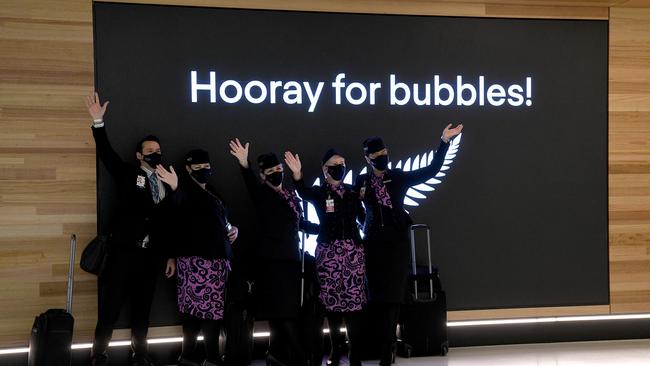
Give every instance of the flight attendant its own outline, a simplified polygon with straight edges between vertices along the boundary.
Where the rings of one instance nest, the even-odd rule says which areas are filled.
[[[320,288],[319,299],[327,312],[332,348],[332,352],[328,361],[328,365],[338,365],[340,361],[342,341],[339,329],[344,318],[349,340],[349,360],[351,366],[362,365],[355,346],[359,344],[360,328],[359,312],[366,302],[366,289],[364,252],[357,222],[358,216],[363,213],[360,203],[358,192],[353,191],[352,186],[343,183],[346,171],[344,157],[334,149],[329,149],[323,157],[321,167],[325,183],[320,186],[307,186],[303,180],[300,157],[289,152],[285,152],[285,162],[292,172],[295,186],[301,197],[314,205],[320,221],[320,227],[316,250],[316,264]]]
[[[300,283],[301,269],[301,254],[299,248],[299,230],[303,230],[314,234],[318,232],[317,225],[310,224],[303,219],[301,203],[294,190],[286,188],[283,184],[284,168],[274,153],[261,154],[257,160],[259,176],[255,176],[248,159],[249,143],[242,145],[238,138],[230,142],[230,152],[239,162],[245,183],[257,212],[259,228],[258,233],[258,244],[256,249],[258,273],[255,284],[258,302],[256,317],[269,320],[271,336],[267,359],[267,364],[280,364],[301,366],[306,364],[306,358],[299,335],[298,318],[301,299]]]
[[[371,166],[371,171],[367,174],[359,175],[355,183],[355,191],[358,191],[365,207],[365,221],[363,226],[367,276],[370,301],[378,311],[378,321],[381,325],[380,344],[380,366],[390,366],[392,359],[392,349],[395,338],[400,304],[405,296],[410,256],[409,231],[412,220],[403,207],[404,198],[408,189],[412,186],[422,183],[436,176],[444,162],[445,155],[449,147],[450,140],[462,131],[464,125],[460,124],[453,129],[451,123],[443,130],[440,142],[431,164],[423,168],[408,172],[397,169],[388,169],[389,153],[382,139],[378,137],[372,137],[365,140],[363,146],[365,159]]]
[[[208,151],[196,149],[189,152],[185,157],[185,170],[180,177],[180,181],[173,168],[169,171],[162,167],[157,168],[162,181],[168,184],[174,191],[172,202],[180,222],[177,227],[181,235],[173,250],[177,256],[176,261],[177,283],[177,304],[181,317],[183,333],[182,353],[179,359],[179,366],[196,366],[194,355],[198,336],[201,331],[204,337],[205,355],[204,366],[214,366],[222,363],[219,353],[219,334],[224,314],[224,304],[226,283],[230,269],[230,260],[232,256],[231,244],[237,239],[238,230],[228,222],[228,212],[222,199],[208,181],[212,173]]]

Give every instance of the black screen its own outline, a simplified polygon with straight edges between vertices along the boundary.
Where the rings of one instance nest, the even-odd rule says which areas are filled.
[[[607,197],[607,21],[503,19],[319,13],[94,3],[96,86],[102,98],[111,102],[105,119],[109,138],[118,153],[135,164],[134,142],[152,132],[161,138],[164,162],[176,164],[187,150],[198,147],[209,150],[215,172],[211,182],[225,198],[231,212],[231,221],[241,228],[240,245],[248,245],[255,215],[235,159],[229,154],[228,141],[235,137],[251,142],[251,160],[261,153],[292,151],[300,154],[305,175],[310,182],[319,177],[321,156],[330,147],[335,147],[345,155],[351,180],[365,165],[361,143],[367,136],[382,136],[389,148],[392,164],[410,165],[437,147],[441,133],[446,124],[463,122],[465,131],[453,144],[456,152],[449,160],[433,191],[417,190],[411,198],[419,206],[406,206],[415,222],[430,224],[433,262],[438,267],[450,310],[516,307],[608,304]],[[100,230],[109,230],[115,197],[112,179],[100,164],[98,175]],[[418,240],[418,262],[426,262],[425,240]],[[391,88],[391,75],[409,88],[409,99],[403,87]],[[196,71],[196,103],[192,99],[192,71]],[[207,86],[214,71],[214,103]],[[414,83],[418,83],[418,103],[414,102]],[[333,87],[338,74],[345,86]],[[323,83],[318,98],[314,98],[319,82]],[[382,84],[371,93],[371,83]]]

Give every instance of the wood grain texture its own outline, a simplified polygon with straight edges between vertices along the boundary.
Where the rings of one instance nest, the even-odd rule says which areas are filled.
[[[613,313],[650,311],[650,206],[650,9],[618,7],[610,8],[609,81],[609,183],[610,238],[610,305]]]
[[[498,319],[524,318],[533,317],[548,317],[571,316],[602,314],[608,314],[610,310],[609,305],[599,305],[597,306],[554,307],[534,308],[504,309],[472,310],[470,311],[454,311],[448,312],[448,321],[471,320]]]
[[[94,146],[82,97],[93,88],[92,17],[90,0],[4,0],[0,9],[0,306],[0,347],[25,345],[34,316],[45,309],[64,306],[69,234],[76,233],[80,244],[77,255],[94,234],[96,222],[95,161]],[[123,0],[127,2],[248,8],[343,12],[493,17],[581,19],[610,19],[610,91],[609,156],[611,312],[650,312],[650,130],[650,1],[638,0],[529,0],[402,0],[243,0]],[[96,318],[95,278],[76,267],[74,308],[76,320],[75,341],[90,341]],[[610,313],[610,306],[509,309],[450,312],[450,320]],[[178,326],[151,329],[151,336],[179,335]],[[127,331],[117,331],[115,339],[129,338]]]
[[[69,250],[69,235],[77,232],[79,245],[89,241],[96,227],[95,161],[94,148],[82,97],[93,89],[92,19],[90,1],[67,1],[22,0],[3,2],[0,8],[0,305],[3,310],[0,316],[0,347],[26,344],[34,316],[48,308],[65,307],[65,288]],[[96,318],[96,279],[84,273],[77,266],[74,305],[76,339],[89,340]],[[77,254],[84,248],[80,245]]]
[[[530,1],[522,0],[488,1],[471,0],[455,1],[413,0],[400,1],[386,0],[313,0],[309,1],[297,0],[276,0],[272,1],[260,0],[237,1],[233,0],[189,0],[181,2],[185,5],[236,8],[312,11],[341,12],[379,14],[400,14],[454,16],[520,18],[593,19],[607,19],[609,5],[616,2],[607,0],[581,1]],[[113,2],[152,4],[179,5],[180,1],[168,0],[118,0]]]

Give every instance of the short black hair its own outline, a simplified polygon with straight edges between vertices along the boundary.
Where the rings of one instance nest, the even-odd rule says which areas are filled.
[[[160,146],[160,142],[159,138],[153,135],[147,135],[138,142],[136,146],[136,152],[142,153],[143,149],[143,143],[147,141],[152,141],[158,143]]]

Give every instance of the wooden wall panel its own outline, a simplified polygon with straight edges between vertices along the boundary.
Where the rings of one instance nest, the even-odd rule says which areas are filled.
[[[60,290],[67,280],[68,245],[69,235],[76,232],[82,245],[92,237],[96,224],[95,163],[94,146],[89,131],[89,123],[82,99],[93,87],[91,1],[67,1],[21,0],[3,2],[0,8],[0,306],[0,347],[25,344],[35,315],[47,308],[65,306],[65,294]],[[95,278],[82,272],[77,266],[74,304],[77,339],[88,339],[96,318]]]
[[[610,12],[610,43],[609,68],[610,72],[609,109],[609,160],[610,174],[609,178],[610,226],[610,300],[612,312],[650,312],[650,102],[650,9],[639,9],[613,7]]]
[[[608,6],[615,2],[611,0],[577,1],[539,1],[517,0],[465,0],[453,1],[415,0],[394,1],[390,0],[313,0],[309,1],[299,0],[249,0],[245,1],[229,0],[188,0],[181,2],[177,0],[117,0],[111,2],[176,5],[181,3],[185,5],[233,8],[315,11],[342,12],[382,14],[401,14],[455,16],[490,17],[523,18],[556,18],[579,19],[607,19],[608,13]]]
[[[4,0],[0,9],[0,309],[0,348],[25,345],[34,315],[50,307],[60,307],[65,303],[64,288],[66,278],[69,234],[76,233],[79,238],[78,256],[84,244],[93,236],[96,222],[95,163],[94,146],[82,97],[93,88],[91,0]],[[624,7],[650,7],[650,3],[643,0],[402,0],[243,0],[125,0],[130,2],[297,10],[493,17],[599,19],[610,18],[610,224],[611,312],[650,311],[650,109],[650,9],[629,9]],[[77,268],[75,287],[76,341],[89,341],[96,317],[95,278]],[[610,305],[534,309],[509,309],[451,312],[451,320],[609,313]],[[178,327],[164,327],[151,330],[152,336],[178,334]],[[126,331],[117,331],[116,338],[127,338]]]

